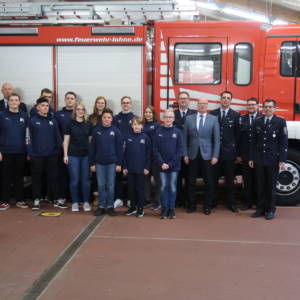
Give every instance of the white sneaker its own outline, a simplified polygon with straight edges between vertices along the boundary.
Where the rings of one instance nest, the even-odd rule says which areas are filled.
[[[116,199],[114,202],[114,208],[122,207],[123,205],[123,201],[120,199]]]
[[[71,208],[72,212],[79,212],[79,206],[77,202],[72,204],[72,210]]]
[[[130,200],[127,200],[127,207],[130,207]]]
[[[84,211],[86,212],[91,211],[91,207],[89,203],[88,202],[84,202],[83,207]]]

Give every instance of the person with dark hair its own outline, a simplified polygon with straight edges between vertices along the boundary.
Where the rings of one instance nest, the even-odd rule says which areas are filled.
[[[40,97],[42,97],[47,98],[49,103],[49,114],[48,112],[49,117],[54,117],[54,111],[51,105],[53,98],[53,93],[50,89],[46,88],[44,88],[41,90]],[[30,113],[30,117],[32,117],[37,114],[36,104],[31,108]]]
[[[241,210],[246,210],[251,209],[254,204],[256,204],[257,198],[257,186],[255,182],[255,174],[254,169],[249,166],[250,147],[252,142],[253,136],[253,127],[256,119],[262,116],[258,109],[258,100],[255,98],[249,98],[247,101],[247,106],[246,106],[248,113],[240,117],[239,125],[240,127],[240,137],[238,145],[238,155],[237,159],[239,163],[242,163],[242,171],[243,179],[244,193],[243,202]]]
[[[34,203],[32,209],[36,210],[40,209],[41,196],[41,180],[43,172],[45,172],[47,177],[47,185],[50,195],[54,201],[58,201],[57,176],[58,155],[62,144],[62,139],[59,130],[58,124],[56,120],[48,116],[49,108],[49,103],[47,98],[42,97],[36,101],[38,114],[30,119],[29,126],[28,155],[31,161],[32,186]],[[55,207],[66,208],[64,204],[59,202],[55,202]]]
[[[9,95],[14,92],[14,89],[12,84],[7,82],[2,85],[1,91],[3,95],[3,99],[1,100],[0,101],[0,111],[4,111],[9,109],[8,102]],[[21,100],[20,94],[19,96],[20,100],[19,111],[27,113],[27,108],[25,104]]]
[[[20,96],[12,92],[8,97],[8,110],[6,110],[0,114],[0,150],[1,172],[1,193],[2,203],[0,203],[0,210],[7,210],[10,206],[10,200],[13,186],[14,196],[16,200],[16,206],[22,208],[26,208],[29,206],[24,202],[23,187],[23,180],[26,157],[26,132],[28,125],[28,116],[26,113],[19,110],[20,104]]]
[[[121,99],[121,103],[122,111],[115,115],[113,121],[113,125],[119,129],[121,133],[124,140],[132,133],[131,122],[134,115],[131,110],[132,108],[132,100],[130,96],[123,96]],[[125,198],[125,194],[123,173],[121,171],[116,173],[116,180],[115,203],[115,207],[121,206],[124,204]],[[128,201],[127,205],[128,207],[130,203]]]
[[[146,202],[150,203],[151,191],[152,184],[151,181],[151,176],[153,176],[155,185],[154,188],[154,200],[151,209],[156,211],[160,209],[161,207],[160,194],[161,184],[160,180],[159,169],[156,165],[154,161],[153,150],[153,144],[155,131],[161,126],[157,119],[155,110],[153,106],[149,105],[144,109],[143,128],[143,132],[149,135],[151,145],[150,160],[150,173],[146,177]]]
[[[249,166],[254,169],[256,180],[258,199],[256,210],[251,216],[255,218],[257,217],[264,216],[268,220],[275,218],[276,204],[276,184],[279,172],[279,169],[285,168],[285,163],[287,159],[288,149],[288,136],[286,122],[283,118],[278,117],[274,113],[276,109],[276,101],[272,99],[266,99],[263,104],[263,110],[264,116],[259,117],[254,121],[253,132],[253,136],[250,153]]]
[[[112,125],[113,117],[113,112],[109,109],[104,109],[102,115],[102,125],[95,128],[93,132],[90,147],[90,170],[97,173],[99,202],[99,206],[93,215],[97,216],[105,214],[106,212],[111,216],[116,216],[117,214],[114,209],[114,198],[115,180],[116,172],[121,172],[123,168],[121,168],[123,148],[123,139],[119,129]]]
[[[220,127],[220,131],[221,147],[219,160],[215,167],[215,188],[218,189],[218,182],[221,175],[224,175],[227,191],[227,208],[235,213],[239,211],[238,210],[234,192],[235,163],[237,156],[237,147],[239,139],[239,120],[240,114],[229,107],[232,100],[232,93],[229,91],[225,91],[221,93],[220,108],[214,110],[210,113],[217,116],[219,121]],[[212,208],[217,206],[217,199],[216,196],[212,204]]]
[[[162,208],[160,218],[164,219],[168,218],[172,219],[176,219],[175,209],[176,193],[177,177],[180,169],[181,159],[183,155],[182,135],[180,130],[173,126],[174,118],[174,114],[173,110],[169,109],[164,112],[164,125],[157,129],[154,136],[154,155],[157,166],[160,170],[161,186],[161,194]]]
[[[178,109],[174,111],[175,115],[174,125],[183,132],[184,126],[185,121],[187,116],[191,115],[196,113],[197,111],[189,108],[190,98],[189,92],[184,91],[180,91],[177,96],[178,104]],[[188,192],[187,188],[189,175],[189,168],[184,162],[182,158],[181,168],[178,174],[177,184],[177,188],[176,203],[177,207],[186,207],[187,203],[186,202],[186,198],[185,196]]]
[[[70,178],[70,183],[69,183],[72,200],[72,212],[79,212],[79,199],[78,195],[79,189],[79,183],[81,183],[81,192],[83,199],[83,211],[90,211],[91,209],[89,204],[90,188],[88,153],[89,143],[92,132],[92,125],[87,119],[85,106],[82,104],[76,104],[72,115],[72,119],[68,126],[66,126],[64,134],[64,162],[68,167]]]
[[[55,113],[55,118],[58,123],[61,135],[64,136],[65,129],[68,127],[71,121],[72,115],[75,105],[77,102],[77,97],[75,93],[70,91],[65,94],[65,106],[60,110]],[[59,199],[58,206],[65,206],[66,199],[69,194],[69,175],[67,167],[63,161],[63,149],[61,146],[59,154],[58,168],[59,186]]]
[[[130,201],[130,206],[126,214],[126,215],[130,215],[134,214],[138,217],[144,217],[145,193],[145,189],[146,177],[149,173],[150,154],[151,148],[150,139],[148,135],[142,131],[143,126],[142,123],[142,119],[135,116],[132,120],[132,125],[133,133],[125,139],[124,166],[123,174],[127,175],[128,181],[128,190]]]

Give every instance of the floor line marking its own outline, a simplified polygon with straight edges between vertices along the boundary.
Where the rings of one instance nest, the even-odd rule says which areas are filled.
[[[108,239],[122,239],[143,240],[149,240],[170,241],[182,241],[193,242],[214,243],[220,243],[239,244],[260,245],[264,245],[285,246],[293,246],[300,247],[300,241],[299,243],[287,242],[282,242],[260,241],[249,241],[231,240],[207,239],[185,238],[179,238],[157,237],[150,237],[134,236],[130,236],[108,235],[95,235],[91,238]]]
[[[26,300],[39,299],[55,279],[68,264],[98,227],[103,223],[104,217],[100,215],[100,217],[95,218],[83,229],[63,251],[47,269],[42,273],[40,277],[35,280],[31,286],[26,290],[21,299]]]

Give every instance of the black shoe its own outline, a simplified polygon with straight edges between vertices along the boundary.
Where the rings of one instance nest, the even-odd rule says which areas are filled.
[[[105,208],[96,208],[98,209],[94,212],[94,216],[100,216],[106,214],[106,212]]]
[[[136,212],[136,217],[141,218],[144,216],[144,210],[142,209],[138,209]]]
[[[135,207],[130,207],[125,214],[128,216],[136,213],[137,211]]]
[[[269,212],[265,214],[265,219],[267,220],[271,220],[275,218],[275,213],[273,212]]]
[[[252,218],[256,218],[264,215],[264,212],[258,210],[256,211],[252,214],[251,215]]]
[[[193,208],[188,208],[187,211],[187,213],[191,213],[190,214],[195,212],[197,210]]]
[[[117,212],[115,211],[113,207],[111,207],[107,209],[107,212],[109,216],[117,216]]]
[[[252,205],[250,205],[246,204],[242,206],[241,209],[242,211],[246,211],[247,210],[252,209]]]
[[[211,209],[208,207],[207,207],[203,209],[203,213],[206,215],[210,215],[211,213]]]
[[[229,210],[235,213],[239,212],[238,211],[237,206],[235,205],[229,205],[228,208]]]
[[[160,219],[167,219],[168,215],[168,211],[164,209],[163,208],[160,215]]]
[[[168,214],[168,218],[171,219],[176,219],[175,209],[174,211],[174,209],[170,209]]]

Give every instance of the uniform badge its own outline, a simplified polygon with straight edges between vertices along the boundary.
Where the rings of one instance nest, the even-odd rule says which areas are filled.
[[[10,120],[10,118],[9,117],[5,117],[5,120]]]
[[[163,137],[163,135],[162,134],[158,134],[159,137]]]
[[[52,127],[53,126],[53,122],[51,121],[49,121],[49,123]]]
[[[172,136],[172,138],[177,138],[177,134],[175,133],[173,133]]]
[[[24,122],[24,118],[20,118],[19,122],[20,120],[20,122]]]
[[[97,134],[100,135],[101,135],[101,132],[97,131]]]
[[[154,129],[154,125],[153,125],[149,127],[151,128],[149,129]]]
[[[128,138],[127,140],[130,142],[132,142],[132,139]]]
[[[40,122],[35,122],[36,125],[40,125]]]
[[[141,139],[140,142],[141,144],[145,144],[145,139]]]
[[[114,133],[116,132],[112,131],[111,130],[110,135],[114,136],[116,134]]]

